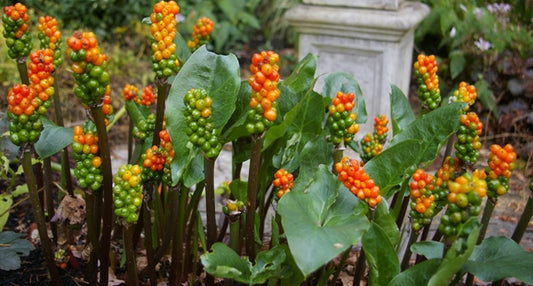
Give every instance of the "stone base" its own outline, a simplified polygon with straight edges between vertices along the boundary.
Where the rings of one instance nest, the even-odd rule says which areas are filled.
[[[389,96],[391,83],[396,85],[407,94],[412,64],[412,54],[415,28],[429,12],[429,8],[425,5],[417,2],[406,1],[401,3],[397,10],[383,10],[301,4],[288,11],[286,17],[299,33],[298,55],[302,58],[309,53],[318,54],[317,76],[321,76],[317,82],[316,90],[321,92],[324,75],[330,72],[340,71],[352,74],[361,86],[365,100],[369,119],[381,114],[385,114],[390,117],[390,103]],[[361,128],[360,135],[373,130],[370,122]]]

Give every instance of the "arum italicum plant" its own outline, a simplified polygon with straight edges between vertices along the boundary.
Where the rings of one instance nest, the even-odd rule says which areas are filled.
[[[390,132],[388,115],[376,115],[373,139],[356,138],[358,127],[367,122],[365,99],[356,80],[350,74],[335,72],[324,76],[321,91],[315,87],[317,56],[309,54],[300,60],[290,75],[282,77],[278,71],[282,61],[276,51],[259,51],[251,57],[251,77],[241,81],[239,61],[234,54],[220,55],[209,51],[206,44],[215,24],[201,17],[191,47],[176,31],[176,15],[180,9],[175,1],[159,1],[147,14],[151,32],[152,70],[153,81],[140,91],[132,82],[121,91],[110,90],[109,62],[91,31],[74,32],[66,41],[67,49],[62,51],[54,20],[45,17],[39,24],[49,40],[41,35],[41,41],[49,46],[30,57],[28,77],[25,60],[32,50],[21,30],[33,29],[20,3],[5,10],[2,18],[6,43],[21,70],[21,83],[14,83],[8,95],[8,113],[11,141],[20,146],[22,161],[49,271],[54,283],[61,283],[54,259],[54,250],[67,247],[49,239],[39,191],[55,192],[37,184],[34,174],[39,175],[39,164],[32,165],[32,157],[38,160],[69,151],[76,162],[73,167],[63,163],[64,176],[73,172],[87,209],[87,239],[80,242],[89,248],[88,262],[75,259],[86,271],[84,279],[91,284],[108,284],[109,268],[126,268],[124,278],[128,285],[164,282],[173,285],[202,283],[212,286],[221,279],[247,284],[278,283],[286,285],[335,283],[350,255],[358,255],[353,282],[366,279],[370,285],[448,285],[462,280],[467,272],[487,282],[513,276],[531,285],[531,254],[516,245],[531,214],[525,212],[513,240],[505,237],[483,238],[494,196],[507,192],[514,158],[512,146],[495,147],[486,170],[477,162],[481,127],[467,108],[475,98],[471,87],[462,85],[456,95],[457,102],[443,104],[439,93],[436,60],[431,56],[420,56],[416,65],[424,111],[416,115],[399,87],[391,86]],[[64,85],[36,68],[60,62],[63,55],[76,82],[71,101],[86,108],[88,116],[77,127],[62,127],[61,116],[53,122],[46,118],[53,94]],[[108,131],[126,113],[130,122],[128,162],[112,171]],[[214,170],[224,146],[231,147],[231,180],[224,188],[226,196],[222,206],[215,195]],[[126,106],[113,115],[112,96],[124,94]],[[345,147],[353,150],[364,160],[358,161],[344,156]],[[428,227],[440,211],[441,227],[436,231]],[[249,160],[248,177],[239,174],[243,163]],[[164,257],[171,257],[170,268],[161,267]],[[147,259],[146,265],[136,264],[141,252]],[[484,211],[480,206],[485,195],[490,198]],[[445,160],[439,156],[444,146],[449,146]],[[427,169],[435,161],[441,165],[438,170]],[[117,252],[111,249],[112,242],[125,250]],[[402,249],[403,238],[408,239],[408,249]],[[70,195],[74,194],[74,187],[64,187]],[[51,200],[45,204],[50,209],[55,203]],[[416,253],[420,259],[413,260],[410,253]],[[427,240],[432,231],[435,242]],[[512,265],[505,259],[513,255]],[[404,220],[409,208],[410,220]],[[340,263],[332,262],[339,255]]]

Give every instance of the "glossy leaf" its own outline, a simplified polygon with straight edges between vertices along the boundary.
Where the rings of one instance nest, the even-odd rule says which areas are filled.
[[[328,75],[324,80],[324,84],[322,94],[332,99],[332,98],[336,97],[337,92],[341,91],[344,93],[348,93],[352,92],[356,95],[355,102],[355,106],[352,111],[357,115],[356,123],[364,123],[367,121],[367,117],[366,104],[363,97],[362,91],[357,81],[353,77],[352,75],[344,72],[333,72]]]
[[[492,236],[483,240],[483,242],[475,248],[469,260],[465,265],[464,270],[471,273],[484,282],[490,282],[505,278],[512,277],[520,280],[529,285],[533,284],[533,253],[525,251],[522,247],[508,237],[499,236],[499,237]]]
[[[4,231],[0,233],[0,244],[2,245],[0,248],[0,257],[3,257],[0,260],[0,269],[7,271],[19,269],[21,265],[20,256],[27,256],[34,248],[30,241],[22,238],[26,235],[25,234],[21,234],[10,231]]]
[[[238,282],[249,284],[257,284],[264,283],[271,278],[280,278],[289,275],[289,269],[283,265],[286,258],[285,249],[277,247],[258,253],[255,266],[248,260],[237,255],[235,251],[223,243],[218,242],[212,245],[212,252],[206,253],[201,256],[201,260],[207,272],[216,277],[232,279]]]
[[[383,200],[377,205],[374,217],[374,222],[385,232],[386,236],[392,245],[397,245],[400,239],[400,233],[394,217],[391,215],[387,200]]]
[[[316,70],[317,60],[317,56],[313,54],[307,54],[304,58],[300,60],[289,77],[286,78],[281,84],[287,87],[297,94],[304,93],[313,88],[312,84],[314,81],[314,75]]]
[[[369,226],[369,222],[364,214],[354,212],[359,204],[359,200],[345,188],[340,188],[340,183],[332,173],[322,164],[318,169],[308,188],[303,191],[294,190],[288,193],[279,201],[278,212],[282,218],[282,222],[291,252],[295,261],[302,273],[306,277],[320,267],[356,243]]]
[[[441,263],[442,259],[431,259],[422,262],[411,267],[405,271],[395,276],[392,281],[387,285],[391,286],[419,285],[426,285],[431,277],[437,270]]]
[[[424,143],[420,140],[410,139],[386,148],[383,152],[366,163],[364,169],[380,188],[381,195],[385,198],[389,198],[392,194],[390,191],[393,187],[401,183],[403,179],[410,176],[405,174],[409,170],[414,168],[418,163],[420,159],[420,154],[419,150],[423,147]]]
[[[362,237],[362,244],[369,266],[370,275],[369,276],[369,285],[387,285],[400,271],[400,263],[393,245],[390,241],[385,232],[380,226],[375,223],[372,223],[369,229]]]
[[[203,46],[193,53],[181,69],[172,84],[166,104],[167,126],[175,151],[175,158],[172,163],[173,184],[176,184],[183,175],[184,169],[190,161],[188,156],[189,150],[187,147],[188,137],[185,132],[186,125],[185,118],[183,114],[184,108],[183,98],[190,89],[196,89],[201,88],[206,90],[213,100],[212,110],[212,115],[215,126],[219,131],[226,124],[235,109],[235,103],[240,84],[238,59],[233,55],[218,55],[210,52]]]
[[[456,273],[458,273],[469,258],[473,251],[479,235],[480,229],[479,222],[474,218],[470,218],[465,224],[464,228],[470,229],[470,233],[465,242],[463,238],[455,240],[443,259],[442,263],[435,274],[431,278],[428,283],[428,286],[447,286]],[[461,253],[457,249],[462,249]]]
[[[434,241],[420,241],[422,242],[417,242],[411,245],[411,248],[410,248],[413,253],[419,254],[425,256],[427,259],[442,258],[443,254],[443,250],[444,246],[443,243]]]
[[[46,158],[58,152],[64,148],[72,143],[73,132],[73,128],[62,127],[57,125],[44,116],[41,116],[42,123],[44,128],[41,133],[39,140],[35,144],[35,149],[38,154],[41,158]]]
[[[412,108],[407,98],[403,92],[395,85],[391,85],[391,92],[390,96],[391,104],[391,122],[393,130],[393,134],[396,135],[404,129],[411,123],[416,119],[415,115],[412,110]]]
[[[2,193],[4,194],[0,194],[0,229],[4,229],[3,228],[6,223],[9,216],[9,210],[13,202],[13,198],[11,194],[7,193]]]

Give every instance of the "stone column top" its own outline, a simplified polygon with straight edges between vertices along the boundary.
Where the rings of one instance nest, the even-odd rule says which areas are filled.
[[[401,3],[398,10],[383,10],[319,5],[301,4],[287,11],[286,17],[296,29],[299,32],[310,34],[323,34],[327,30],[327,34],[339,36],[397,42],[402,38],[404,34],[415,27],[429,14],[429,7],[419,2],[406,1]]]
[[[356,7],[360,8],[383,9],[394,10],[398,9],[400,5],[405,0],[303,0],[303,3],[308,4],[320,5],[333,6]]]

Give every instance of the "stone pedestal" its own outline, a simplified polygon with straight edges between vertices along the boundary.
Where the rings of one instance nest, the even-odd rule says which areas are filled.
[[[365,99],[369,121],[359,132],[360,136],[372,130],[372,118],[380,114],[385,114],[390,117],[390,103],[389,96],[391,84],[395,84],[407,94],[412,64],[412,54],[415,28],[429,12],[429,8],[425,5],[417,2],[394,0],[303,0],[303,4],[298,5],[287,12],[286,17],[299,33],[298,54],[301,59],[309,53],[318,54],[317,77],[331,72],[340,71],[351,73],[360,85]],[[323,76],[317,82],[315,90],[320,91],[323,87]]]

